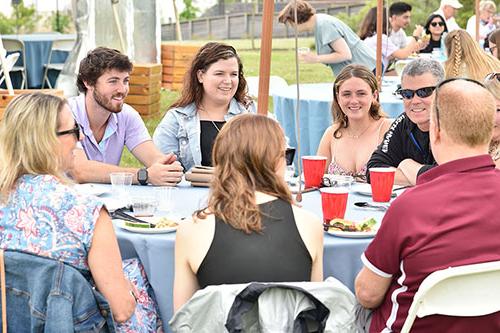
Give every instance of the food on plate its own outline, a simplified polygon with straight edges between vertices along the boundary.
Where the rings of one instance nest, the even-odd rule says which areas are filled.
[[[178,225],[178,223],[165,217],[163,217],[159,219],[155,226],[155,228],[170,228],[177,227]]]
[[[426,34],[422,37],[422,41],[425,42],[429,42],[431,38],[430,34]]]
[[[178,226],[178,223],[166,217],[162,217],[157,219],[157,220],[153,222],[152,220],[145,221],[145,223],[139,222],[124,221],[125,225],[125,226],[137,228],[154,228],[158,229],[163,228],[174,228]],[[147,222],[151,221],[151,223],[147,223]]]
[[[124,220],[125,225],[129,227],[140,228],[150,228],[150,225],[146,223],[137,222],[125,221]]]
[[[358,223],[351,221],[339,218],[335,218],[329,222],[329,230],[336,230],[346,232],[369,232],[374,231],[374,228],[377,222],[374,218],[369,218],[363,221]]]

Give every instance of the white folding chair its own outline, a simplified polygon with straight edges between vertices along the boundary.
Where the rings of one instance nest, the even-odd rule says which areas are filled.
[[[12,53],[5,57],[5,63],[2,63],[2,65],[0,69],[0,85],[4,82],[6,73],[10,73],[20,55],[20,53],[15,52],[17,53]]]
[[[46,82],[50,89],[53,88],[48,77],[49,70],[55,70],[61,72],[65,63],[52,63],[53,59],[54,52],[60,51],[63,52],[70,52],[75,44],[76,39],[72,37],[70,38],[65,38],[57,39],[53,41],[47,64],[44,64],[44,76],[42,86],[43,89]]]
[[[21,72],[22,78],[21,89],[25,88],[28,89],[27,73],[26,68],[26,59],[25,46],[23,41],[15,38],[10,38],[2,37],[2,42],[5,50],[9,52],[18,52],[22,56],[23,62],[23,66],[13,66],[9,72]]]
[[[413,299],[409,312],[402,329],[401,333],[408,333],[417,316],[420,318],[430,315],[436,314],[450,316],[470,317],[487,315],[500,311],[500,261],[490,262],[453,267],[434,272],[424,279]]]

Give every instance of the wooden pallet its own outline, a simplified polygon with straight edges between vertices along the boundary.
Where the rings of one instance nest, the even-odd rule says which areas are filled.
[[[162,52],[161,59],[163,67],[162,74],[162,86],[171,90],[181,90],[183,85],[184,76],[189,70],[191,65],[191,61],[199,50],[199,46],[191,45],[167,44],[162,44],[161,48]]]
[[[130,105],[140,113],[143,117],[159,113],[160,107],[160,101],[161,97],[160,93],[162,76],[162,64],[134,64],[133,70],[130,76],[129,89],[129,93],[124,101]]]
[[[19,95],[24,94],[36,92],[40,92],[58,96],[60,97],[64,97],[64,92],[60,89],[14,89],[14,95],[9,95],[8,91],[4,89],[0,89],[0,119],[2,119],[4,114],[5,110],[12,99]]]

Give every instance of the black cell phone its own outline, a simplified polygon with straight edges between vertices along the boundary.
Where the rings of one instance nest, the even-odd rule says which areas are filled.
[[[285,152],[286,164],[288,165],[292,165],[293,163],[295,153],[296,149],[293,147],[287,147]]]

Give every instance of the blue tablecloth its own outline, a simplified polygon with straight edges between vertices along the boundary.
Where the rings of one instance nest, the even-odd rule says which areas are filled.
[[[159,306],[161,316],[165,323],[173,316],[174,249],[175,245],[175,233],[163,234],[138,234],[127,231],[115,226],[115,229],[123,259],[134,257],[140,258],[156,296]],[[370,242],[372,238],[355,239],[341,238],[325,234],[324,241],[324,277],[332,276],[338,279],[352,290],[354,290],[354,280],[357,274],[362,267],[360,256]],[[186,183],[181,183],[175,196],[174,214],[178,217],[185,217],[190,216],[194,210],[203,207],[208,194],[208,189],[191,187]],[[366,210],[356,207],[352,204],[357,201],[371,201],[371,197],[361,196],[351,192],[348,201],[348,206],[345,217],[352,220],[359,221],[369,217],[375,217],[380,223],[383,217],[383,213],[378,211]],[[321,201],[319,191],[303,194],[302,206],[321,217]],[[132,186],[133,196],[153,194],[154,186]],[[353,189],[360,185],[355,184]]]
[[[44,70],[43,66],[48,62],[48,60],[53,41],[59,39],[71,37],[76,37],[75,35],[55,34],[31,34],[9,35],[2,35],[2,38],[15,38],[24,41],[26,57],[28,88],[33,89],[41,88],[43,82]],[[63,63],[69,54],[66,52],[55,52],[52,58],[52,63]],[[16,73],[12,73],[12,78],[13,86],[16,88],[20,87],[22,79],[20,74]],[[52,71],[49,76],[52,86],[55,86],[55,82],[59,73],[55,71]],[[22,54],[15,65],[22,66],[23,63]]]
[[[321,139],[326,129],[332,124],[331,105],[333,98],[333,83],[318,83],[314,84],[300,84],[300,126],[301,144],[300,148],[301,156],[312,155],[316,154]],[[286,89],[282,89],[273,95],[274,112],[286,135],[289,139],[290,146],[297,147],[296,110],[297,102],[296,85],[291,85]],[[391,118],[395,118],[404,111],[402,100],[392,93],[396,90],[399,82],[399,77],[384,77],[380,94],[380,103],[385,113]],[[295,157],[295,164],[298,160],[298,154]]]

